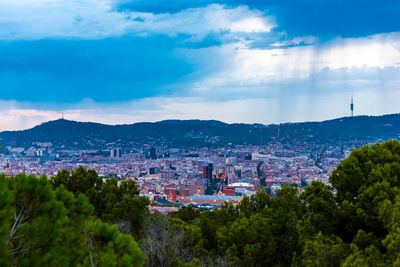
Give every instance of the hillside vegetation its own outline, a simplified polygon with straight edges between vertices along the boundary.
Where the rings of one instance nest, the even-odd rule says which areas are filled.
[[[80,142],[87,139],[93,143],[97,140],[114,141],[122,140],[142,143],[158,141],[176,146],[199,145],[197,146],[236,144],[252,144],[256,145],[267,144],[273,140],[288,141],[333,142],[354,140],[358,139],[369,140],[394,138],[400,136],[400,115],[394,113],[393,115],[348,117],[320,122],[289,123],[278,125],[246,124],[228,124],[217,121],[187,120],[170,120],[151,123],[138,123],[127,125],[119,125],[113,126],[96,123],[71,121],[62,119],[45,123],[24,131],[8,131],[0,133],[0,142],[4,145],[20,146],[29,145],[33,142],[50,142],[67,145],[73,142]]]

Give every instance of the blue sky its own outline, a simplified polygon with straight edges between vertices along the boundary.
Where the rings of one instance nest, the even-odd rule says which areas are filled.
[[[69,119],[100,122],[112,124],[169,119],[216,119],[228,122],[273,123],[322,120],[349,115],[350,96],[355,95],[355,114],[374,115],[399,112],[397,100],[400,95],[400,25],[399,21],[400,1],[356,0],[338,1],[314,0],[227,0],[223,1],[201,0],[28,0],[12,1],[0,0],[0,130],[23,129],[41,122],[57,118],[63,113]]]

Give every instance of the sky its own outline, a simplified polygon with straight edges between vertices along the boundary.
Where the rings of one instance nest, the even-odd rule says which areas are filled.
[[[399,21],[400,1],[392,0],[152,0],[0,0],[0,131],[27,129],[39,123],[63,117],[72,120],[119,124],[170,119],[215,119],[230,123],[277,123],[326,120],[350,115],[350,102],[353,95],[355,115],[380,115],[400,112],[400,25]]]

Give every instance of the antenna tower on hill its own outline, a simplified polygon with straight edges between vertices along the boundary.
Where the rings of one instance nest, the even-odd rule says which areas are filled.
[[[350,109],[351,111],[351,115],[353,118],[354,112],[354,107],[353,96],[352,94],[351,99]]]

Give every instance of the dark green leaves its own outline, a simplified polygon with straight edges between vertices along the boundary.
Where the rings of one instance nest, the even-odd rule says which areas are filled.
[[[144,257],[132,236],[120,234],[116,226],[111,226],[93,218],[93,206],[89,204],[87,197],[81,194],[76,197],[62,186],[53,191],[45,176],[39,179],[33,176],[28,176],[22,174],[10,179],[0,178],[0,262],[2,266],[12,265],[23,266],[65,266],[90,265],[92,261],[98,266],[138,266],[143,262]]]

